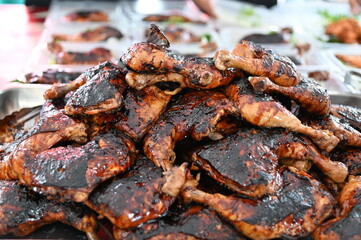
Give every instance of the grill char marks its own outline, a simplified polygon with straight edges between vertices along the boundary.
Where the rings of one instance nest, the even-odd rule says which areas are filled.
[[[116,226],[123,229],[135,227],[150,220],[162,216],[176,198],[164,193],[161,189],[166,182],[166,178],[163,175],[163,171],[154,165],[154,163],[145,157],[139,156],[136,161],[135,166],[127,173],[112,181],[102,185],[91,194],[86,204],[100,214],[106,217]]]
[[[25,187],[20,185],[15,181],[6,181],[2,180],[0,183],[0,214],[1,218],[0,227],[0,235],[11,233],[17,236],[24,236],[29,234],[42,226],[58,221],[72,226],[78,229],[78,230],[86,232],[89,237],[96,237],[97,224],[95,216],[92,212],[83,205],[69,202],[62,202],[62,203],[47,199],[46,196],[30,191]]]

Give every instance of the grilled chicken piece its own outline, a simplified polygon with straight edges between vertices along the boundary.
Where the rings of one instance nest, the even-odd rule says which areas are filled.
[[[122,39],[123,35],[119,30],[113,27],[109,26],[101,26],[96,28],[79,33],[75,34],[54,34],[53,37],[53,41],[63,41],[82,42],[98,42],[105,41],[111,38]]]
[[[220,134],[214,131],[218,122],[227,116],[236,113],[236,109],[231,101],[224,95],[222,93],[209,91],[194,91],[184,95],[179,101],[170,107],[161,119],[157,121],[147,134],[144,140],[144,154],[150,159],[159,167],[160,166],[165,170],[169,170],[175,159],[175,154],[173,150],[177,142],[189,136],[198,141],[206,137],[215,138],[219,138]]]
[[[361,132],[361,109],[354,107],[342,105],[332,105],[331,110],[331,114],[339,118],[343,121],[346,122],[352,126],[352,127]]]
[[[50,100],[44,103],[39,119],[41,119],[27,133],[7,146],[1,159],[0,160],[0,179],[9,180],[23,178],[24,168],[28,159],[32,159],[39,153],[52,147],[61,142],[70,141],[81,143],[87,141],[86,125],[64,114],[63,109],[57,109]]]
[[[239,44],[237,44],[231,53],[225,50],[221,50],[216,53],[214,57],[214,61],[217,68],[222,71],[232,68],[239,68],[255,76],[268,77],[273,82],[278,85],[285,86],[285,87],[294,86],[301,82],[301,74],[297,71],[294,63],[288,58],[277,54],[260,46],[248,41],[243,41]]]
[[[48,69],[39,74],[33,73],[29,73],[25,75],[26,82],[29,83],[49,84],[60,83],[69,83],[69,82],[74,80],[79,76],[81,75],[81,72],[69,72],[56,69]]]
[[[132,46],[121,56],[121,60],[131,72],[127,74],[126,79],[128,85],[139,90],[147,86],[152,85],[158,82],[175,82],[179,84],[181,89],[185,87],[200,89],[209,89],[227,85],[235,76],[243,76],[242,71],[232,69],[230,70],[220,71],[215,67],[212,59],[202,58],[187,58],[165,48],[169,43],[161,30],[152,24],[150,39],[145,43],[137,43]]]
[[[189,43],[200,42],[201,40],[201,38],[189,30],[185,29],[185,28],[175,24],[169,24],[164,28],[164,32],[168,40],[173,43]]]
[[[115,227],[113,233],[116,240],[121,239],[125,240],[148,239],[156,240],[177,239],[189,240],[193,239],[224,240],[241,240],[246,239],[245,237],[231,226],[220,219],[214,211],[198,205],[186,207],[173,209],[170,213],[154,222],[150,222],[133,229],[125,230]]]
[[[153,15],[149,15],[143,18],[143,21],[154,22],[177,22],[196,23],[200,23],[204,24],[204,22],[194,20],[185,16],[177,14],[168,15],[158,14],[151,14]]]
[[[45,99],[51,99],[63,97],[63,96],[71,91],[75,91],[68,97],[65,107],[65,113],[70,115],[79,114],[97,114],[97,113],[110,111],[118,108],[122,105],[123,98],[122,94],[125,88],[124,77],[124,73],[122,69],[109,62],[105,62],[89,69],[73,81],[67,84],[62,84],[54,85],[44,93]]]
[[[48,200],[45,195],[41,195],[30,190],[24,186],[20,186],[17,181],[10,181],[0,180],[0,214],[1,218],[0,227],[0,235],[4,235],[12,233],[16,236],[25,236],[45,225],[56,222],[61,222],[72,226],[81,231],[86,232],[89,239],[99,239],[96,234],[97,228],[97,221],[95,215],[86,206],[70,202],[57,202],[53,200]]]
[[[129,135],[135,142],[139,142],[144,135],[165,110],[167,105],[170,100],[170,95],[165,94],[165,93],[154,86],[149,86],[139,91],[129,90],[125,95],[122,109],[120,111],[120,116],[117,117],[115,127]]]
[[[223,217],[229,221],[246,236],[255,239],[290,238],[302,237],[311,233],[328,217],[333,213],[334,200],[331,194],[326,190],[324,186],[307,174],[292,167],[282,169],[280,173],[283,185],[277,192],[271,195],[267,195],[259,200],[255,200],[219,194],[210,194],[197,189],[195,180],[190,180],[186,182],[182,195],[185,200],[192,200],[203,204],[213,209]]]
[[[39,119],[39,115],[41,108],[41,106],[30,108],[24,108],[19,111],[13,113],[0,120],[0,151],[4,147],[9,143],[13,142],[19,136],[26,133]]]
[[[54,42],[48,43],[48,47],[49,51],[55,55],[55,64],[70,65],[95,65],[105,61],[114,61],[113,56],[110,50],[102,47],[98,47],[86,52],[64,51],[63,47],[57,42],[53,41]]]
[[[249,80],[253,88],[256,92],[273,93],[278,93],[283,95],[295,101],[307,111],[313,114],[324,116],[330,112],[331,103],[329,94],[328,94],[326,89],[314,81],[309,80],[301,76],[301,81],[298,85],[294,86],[286,87],[280,86],[272,82],[269,78],[265,77],[250,77]]]
[[[102,182],[127,170],[132,164],[136,155],[136,150],[133,141],[118,131],[105,133],[95,136],[93,140],[80,147],[71,146],[51,148],[40,153],[33,158],[28,158],[23,168],[22,174],[20,178],[21,183],[34,187],[44,193],[64,199],[82,202],[86,200],[91,192]]]
[[[173,188],[177,185],[179,186],[177,190],[179,192],[180,187],[185,183],[185,165],[172,168],[172,174],[176,174],[178,183],[174,182],[166,182],[170,180],[167,176],[163,176],[163,170],[155,166],[153,162],[142,156],[137,158],[135,165],[130,171],[111,182],[102,185],[91,194],[86,204],[101,215],[106,217],[116,226],[123,229],[135,227],[150,220],[161,216],[175,200],[177,196],[168,195],[163,192],[163,187],[168,184],[171,184]]]
[[[55,59],[55,63],[57,64],[68,65],[95,65],[105,61],[111,61],[113,60],[113,56],[110,50],[107,49],[102,47],[98,47],[91,50],[87,52],[71,52],[73,51],[65,52],[63,51],[56,54]]]
[[[340,141],[339,145],[352,146],[357,147],[361,147],[361,133],[352,127],[347,123],[336,117],[332,115],[327,115],[325,117],[311,121],[308,125],[312,127],[312,128],[319,129],[327,130],[332,131],[334,135],[340,139]]]
[[[339,161],[344,163],[347,167],[350,175],[361,175],[361,151],[358,147],[354,149],[340,149],[331,153],[330,158],[335,161]]]
[[[226,87],[225,94],[231,98],[234,101],[238,108],[241,116],[247,121],[257,126],[264,127],[281,127],[289,129],[289,130],[301,133],[311,138],[314,143],[318,145],[318,147],[327,151],[331,151],[338,143],[339,139],[327,130],[318,130],[302,124],[301,121],[288,110],[279,102],[273,99],[271,96],[263,94],[258,94],[253,91],[247,79],[240,79],[233,82]]]
[[[351,177],[351,178],[343,188],[339,196],[338,201],[341,207],[341,211],[339,216],[328,221],[323,224],[317,229],[313,235],[313,238],[317,240],[336,239],[348,240],[361,239],[361,229],[358,227],[361,222],[360,213],[361,215],[361,176]]]
[[[109,20],[108,17],[108,15],[104,12],[100,10],[77,10],[66,15],[64,18],[66,21],[79,22],[87,22],[85,21],[94,22],[104,22]]]
[[[349,66],[357,68],[361,68],[361,55],[353,55],[339,54],[335,54],[336,58],[337,58],[344,63]],[[360,37],[361,39],[361,36]]]
[[[281,182],[278,172],[279,160],[285,159],[295,161],[312,162],[337,182],[343,182],[347,175],[347,170],[343,167],[341,172],[339,166],[343,164],[336,162],[332,162],[326,157],[320,154],[312,143],[306,138],[299,134],[285,131],[279,128],[275,129],[269,129],[241,128],[238,132],[216,142],[209,143],[195,149],[192,155],[192,159],[197,166],[205,171],[208,175],[237,192],[250,197],[255,197],[259,198],[265,194],[272,194],[279,189]]]
[[[352,18],[344,18],[332,23],[328,24],[325,29],[325,33],[327,34],[335,37],[340,41],[344,43],[357,43],[361,41],[361,27],[357,20]]]

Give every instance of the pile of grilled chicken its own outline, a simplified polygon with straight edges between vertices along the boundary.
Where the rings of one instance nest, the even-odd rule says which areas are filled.
[[[53,85],[44,95],[46,100],[35,125],[28,130],[13,131],[0,157],[0,234],[25,235],[46,224],[58,221],[68,224],[86,233],[89,239],[112,238],[98,233],[101,229],[110,231],[115,239],[294,239],[308,236],[317,239],[361,239],[361,203],[361,110],[352,107],[332,105],[327,91],[314,82],[301,75],[289,59],[247,41],[237,44],[232,52],[221,50],[212,58],[187,58],[168,49],[170,43],[157,26],[151,25],[151,34],[147,42],[136,43],[124,52],[118,64],[105,62],[91,68],[69,83]]]

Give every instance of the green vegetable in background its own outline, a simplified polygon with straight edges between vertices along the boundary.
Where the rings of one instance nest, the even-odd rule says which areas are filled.
[[[207,43],[211,42],[212,38],[211,34],[207,33],[206,33],[202,35],[201,38],[201,42],[203,43]]]
[[[326,24],[332,23],[345,18],[348,18],[353,17],[345,14],[332,14],[327,10],[320,10],[319,9],[318,14],[321,15],[326,22]]]

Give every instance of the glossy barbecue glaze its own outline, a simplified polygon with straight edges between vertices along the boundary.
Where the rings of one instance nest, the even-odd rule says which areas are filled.
[[[80,204],[76,204],[71,202],[58,202],[47,199],[45,195],[41,195],[31,191],[27,188],[19,185],[17,181],[8,181],[0,180],[0,214],[1,218],[0,227],[0,235],[4,235],[8,233],[12,233],[16,236],[25,236],[44,225],[58,221],[65,223],[87,233],[89,237],[96,237],[95,233],[97,225],[95,215],[84,206]]]
[[[113,224],[122,229],[135,227],[152,219],[162,216],[176,198],[162,192],[162,188],[166,181],[161,168],[155,166],[153,162],[144,157],[138,157],[134,167],[127,173],[109,182],[104,184],[95,190],[90,196],[86,204],[100,214],[108,218]]]
[[[241,240],[245,238],[231,226],[218,217],[218,215],[212,210],[199,206],[192,206],[188,207],[184,207],[173,209],[170,213],[154,222],[150,222],[133,229],[125,230],[114,227],[114,235],[115,239],[122,239],[126,240],[131,239],[188,239],[203,239],[216,240],[220,239],[225,240]]]
[[[281,172],[282,186],[275,194],[267,195],[259,200],[254,200],[218,194],[210,194],[196,189],[194,180],[189,181],[185,186],[182,196],[186,199],[202,203],[212,208],[223,217],[232,223],[238,229],[247,236],[254,239],[293,238],[305,236],[313,232],[320,223],[333,213],[334,200],[331,194],[317,181],[305,173],[292,168],[284,168]]]
[[[222,93],[209,91],[193,91],[184,95],[178,102],[171,106],[169,108],[162,118],[150,129],[144,140],[144,147],[143,147],[145,155],[154,162],[157,166],[161,166],[163,169],[168,170],[175,158],[174,148],[176,143],[188,136],[193,138],[196,140],[200,140],[205,137],[213,136],[215,137],[220,136],[212,131],[216,129],[217,123],[224,117],[228,115],[234,114],[236,110],[232,102],[224,95]]]

